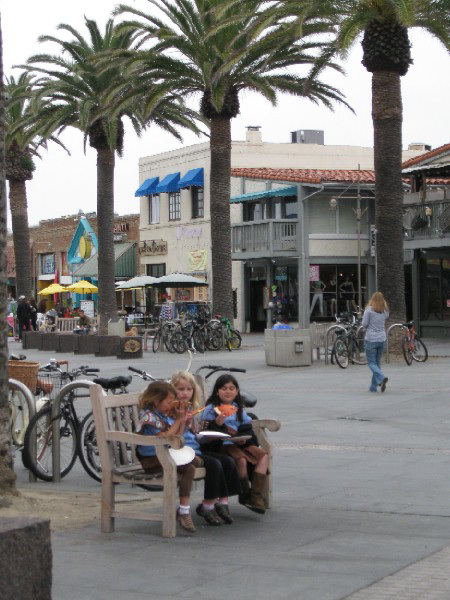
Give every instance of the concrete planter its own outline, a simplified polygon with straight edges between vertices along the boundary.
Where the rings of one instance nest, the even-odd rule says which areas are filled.
[[[59,343],[57,338],[59,337],[57,333],[40,333],[40,350],[49,351],[56,351]]]
[[[40,332],[36,331],[23,331],[22,348],[25,349],[40,349],[40,343],[41,345],[40,336]]]
[[[78,340],[79,336],[72,333],[68,333],[66,334],[58,334],[58,343],[56,351],[59,352],[75,352],[76,349],[78,349]]]
[[[272,366],[288,367],[305,366],[310,366],[312,361],[311,346],[310,329],[279,330],[265,329],[265,350],[266,364]]]
[[[120,352],[120,336],[114,335],[105,335],[101,336],[97,336],[99,343],[99,350],[94,354],[97,356],[117,356]]]
[[[117,358],[124,359],[138,359],[143,357],[143,342],[142,337],[135,336],[137,337],[120,337],[120,348],[118,353]]]
[[[96,354],[99,350],[99,336],[95,335],[75,335],[78,339],[78,343],[74,350],[74,354]]]

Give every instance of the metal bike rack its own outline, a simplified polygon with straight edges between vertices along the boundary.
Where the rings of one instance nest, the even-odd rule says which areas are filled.
[[[403,329],[408,329],[401,323],[396,323],[398,324],[393,324],[389,327],[387,331],[386,348],[386,363],[390,363],[389,355],[389,351],[390,345],[389,341],[391,332],[393,328],[399,327]]]
[[[340,325],[334,325],[330,327],[327,330],[325,338],[325,364],[327,365],[329,362],[328,352],[329,348],[329,338],[330,332],[337,330],[339,330],[346,331],[345,327],[344,327]]]
[[[83,388],[88,389],[96,384],[88,380],[78,380],[69,383],[63,387],[61,389],[52,404],[51,416],[52,422],[52,455],[53,483],[57,483],[61,481],[60,472],[60,432],[59,421],[61,400],[65,394],[69,392],[73,389]]]
[[[8,382],[9,389],[17,390],[22,393],[26,401],[28,408],[29,417],[30,421],[36,412],[35,407],[34,397],[32,393],[28,387],[20,381],[13,379],[9,379]],[[29,482],[36,482],[37,478],[29,469]],[[35,446],[35,439],[34,444]]]

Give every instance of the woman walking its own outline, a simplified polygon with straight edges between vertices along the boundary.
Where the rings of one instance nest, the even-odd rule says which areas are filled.
[[[362,325],[365,331],[365,336],[364,345],[369,367],[373,373],[369,392],[377,392],[377,386],[380,386],[381,392],[385,391],[388,378],[383,375],[381,368],[381,359],[384,351],[386,339],[385,323],[389,315],[388,306],[382,292],[375,292],[372,296],[366,308],[363,316]]]

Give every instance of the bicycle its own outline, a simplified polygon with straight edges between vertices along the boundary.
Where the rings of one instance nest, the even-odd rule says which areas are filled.
[[[25,467],[29,469],[40,479],[46,481],[52,481],[53,477],[52,443],[53,433],[52,402],[64,388],[66,383],[72,383],[81,375],[90,376],[98,373],[99,369],[82,366],[71,371],[65,371],[60,368],[60,363],[54,360],[40,369],[41,376],[38,380],[38,387],[49,395],[41,399],[42,405],[36,414],[32,417],[25,433],[23,449],[23,462]],[[85,385],[77,387],[70,387],[61,399],[59,419],[60,423],[60,476],[63,477],[69,473],[75,463],[77,455],[77,437],[81,421],[78,416],[74,403],[77,399],[88,396]]]
[[[336,339],[332,351],[332,363],[334,358],[340,368],[344,369],[348,367],[349,363],[361,365],[367,365],[367,359],[364,352],[364,335],[361,326],[361,319],[358,319],[355,312],[350,319],[347,314],[342,320],[338,320],[341,326],[345,327],[345,331],[336,331]]]
[[[241,335],[239,331],[233,328],[232,328],[230,319],[225,316],[215,315],[220,321],[222,325],[222,332],[225,346],[230,352],[234,349],[238,349],[241,347],[242,341]]]
[[[405,334],[402,343],[402,347],[403,355],[408,366],[410,366],[414,360],[418,362],[425,362],[428,357],[428,351],[426,346],[419,336],[416,335],[415,331],[414,320],[402,324],[405,329]]]

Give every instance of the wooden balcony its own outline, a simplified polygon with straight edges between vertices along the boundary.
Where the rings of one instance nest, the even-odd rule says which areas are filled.
[[[297,252],[297,232],[298,220],[290,219],[276,220],[255,221],[236,224],[232,225],[232,255],[233,259],[240,259],[279,256],[295,256]]]
[[[433,201],[427,198],[424,203],[416,204],[409,204],[404,207],[404,212],[403,221],[405,236],[405,246],[410,248],[421,247],[421,242],[428,241],[434,241],[436,245],[449,245],[450,231],[450,201],[439,202]],[[426,213],[431,211],[431,215]]]

